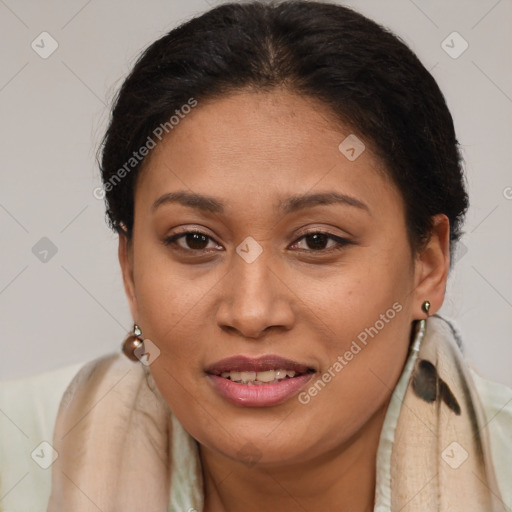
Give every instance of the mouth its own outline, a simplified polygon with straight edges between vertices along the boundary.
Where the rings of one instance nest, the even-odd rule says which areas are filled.
[[[314,367],[298,362],[272,355],[268,355],[256,359],[240,356],[224,359],[208,367],[205,371],[214,385],[215,389],[225,398],[236,405],[248,407],[258,407],[276,405],[285,401],[298,392],[310,379],[316,371]]]
[[[303,374],[291,370],[279,369],[278,370],[271,369],[257,372],[253,371],[238,371],[222,372],[221,377],[225,378],[237,383],[249,385],[260,385],[277,383],[285,379],[288,379],[303,375]]]

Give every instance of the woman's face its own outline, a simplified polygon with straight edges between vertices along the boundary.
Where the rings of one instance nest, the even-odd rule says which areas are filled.
[[[352,133],[337,126],[324,105],[283,91],[270,93],[242,93],[197,105],[151,153],[136,188],[133,244],[127,246],[121,238],[120,257],[132,313],[144,334],[161,351],[149,368],[160,391],[181,424],[210,452],[233,459],[270,465],[310,460],[345,444],[383,412],[407,356],[412,321],[421,317],[420,303],[431,298],[420,293],[427,267],[412,254],[407,238],[403,202],[397,188],[379,171],[380,161],[351,137],[338,147]],[[256,377],[260,382],[278,377],[277,383],[249,383]],[[175,236],[197,230],[201,235]]]

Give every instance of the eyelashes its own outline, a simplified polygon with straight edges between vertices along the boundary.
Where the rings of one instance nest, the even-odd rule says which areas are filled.
[[[175,250],[185,253],[197,253],[201,254],[217,252],[223,248],[213,240],[213,238],[199,230],[189,230],[169,236],[163,240],[163,244]],[[354,242],[326,231],[318,230],[313,230],[302,234],[291,246],[295,246],[302,241],[307,241],[306,245],[316,244],[323,245],[324,242],[334,242],[335,245],[327,248],[297,249],[301,252],[328,254],[341,250],[348,245],[354,245]],[[220,249],[216,248],[212,249],[190,247],[190,245],[206,243],[207,246],[209,241],[215,242]],[[189,247],[184,247],[177,242],[185,238],[185,242]]]
[[[298,238],[294,244],[296,244],[302,240],[306,240],[310,238],[316,237],[316,240],[325,241],[333,241],[335,245],[327,249],[308,249],[307,252],[315,252],[328,253],[340,250],[344,248],[344,247],[354,243],[349,240],[343,237],[337,236],[331,233],[324,231],[320,231],[316,230],[305,233]]]
[[[172,246],[173,250],[175,248],[187,252],[204,252],[204,249],[188,249],[181,246],[176,242],[180,239],[191,236],[195,236],[196,241],[202,239],[213,240],[210,236],[200,231],[196,230],[189,230],[171,236],[164,239],[163,243],[167,246]],[[206,252],[211,252],[210,250]]]

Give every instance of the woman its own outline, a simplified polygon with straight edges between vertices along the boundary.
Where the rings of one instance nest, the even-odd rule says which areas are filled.
[[[485,400],[487,385],[468,369],[460,352],[460,340],[449,322],[436,315],[443,303],[450,262],[468,203],[453,121],[437,84],[415,56],[396,36],[350,9],[330,4],[296,1],[277,4],[252,3],[223,5],[187,22],[155,42],[144,53],[121,88],[104,141],[101,163],[109,223],[119,236],[119,261],[135,327],[119,354],[108,355],[83,367],[67,390],[58,413],[53,445],[59,456],[53,466],[49,511],[116,510],[232,512],[269,510],[434,511],[502,511],[511,506],[512,474],[502,468],[511,455],[510,434],[499,430],[512,416],[511,406],[494,422]]]

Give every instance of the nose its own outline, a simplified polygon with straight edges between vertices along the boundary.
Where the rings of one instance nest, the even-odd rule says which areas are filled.
[[[222,301],[217,311],[217,324],[225,331],[234,332],[245,338],[260,339],[272,329],[286,331],[291,329],[295,320],[295,315],[293,305],[296,297],[274,263],[266,256],[264,251],[255,261],[248,263],[236,253],[230,270],[225,277],[223,288]]]

